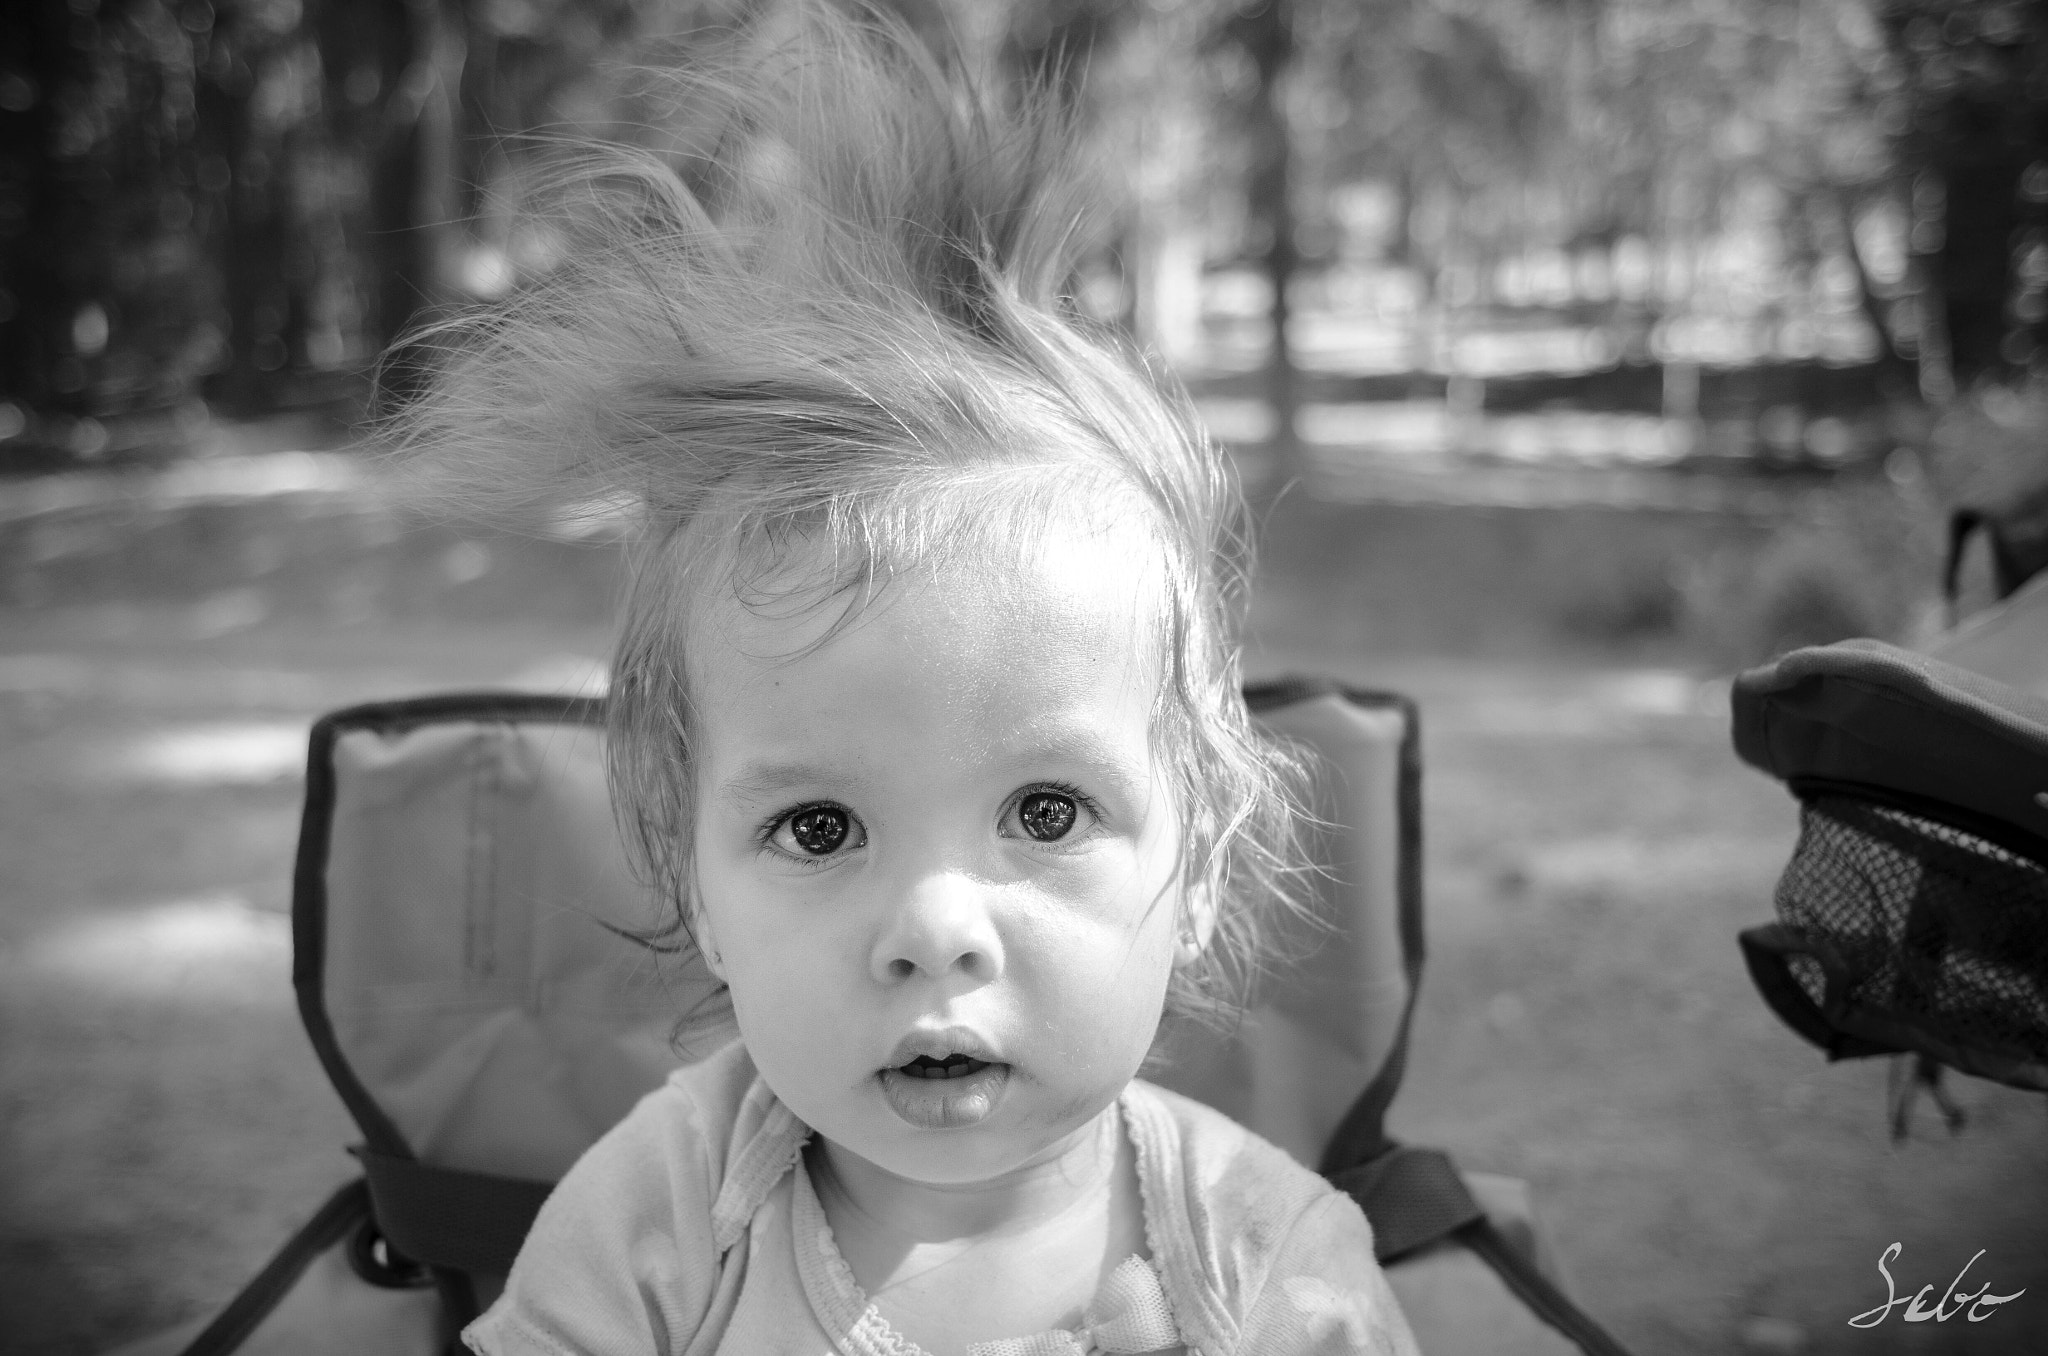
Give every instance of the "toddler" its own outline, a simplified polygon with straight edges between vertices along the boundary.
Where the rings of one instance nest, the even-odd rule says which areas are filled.
[[[1002,116],[895,25],[800,4],[681,90],[681,123],[700,133],[680,163],[619,153],[571,183],[555,269],[511,303],[442,328],[435,381],[405,417],[412,448],[475,493],[546,502],[631,500],[645,524],[609,699],[615,800],[641,865],[674,909],[672,930],[727,987],[740,1039],[676,1073],[573,1166],[541,1213],[499,1300],[464,1336],[477,1353],[1033,1356],[1093,1352],[1411,1352],[1414,1344],[1374,1260],[1369,1226],[1351,1200],[1218,1113],[1137,1080],[1166,1012],[1225,1011],[1258,954],[1261,914],[1287,906],[1294,819],[1278,756],[1254,735],[1238,692],[1236,491],[1187,406],[1059,308],[1075,211],[1059,119],[1040,100]]]

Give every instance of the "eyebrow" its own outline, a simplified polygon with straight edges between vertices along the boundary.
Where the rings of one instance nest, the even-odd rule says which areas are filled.
[[[1146,780],[1142,773],[1104,741],[1086,730],[1054,733],[995,751],[996,759],[1006,763],[1027,764],[1050,762],[1073,762],[1109,782],[1114,792],[1135,799]],[[765,761],[748,763],[719,786],[719,794],[746,802],[763,802],[799,786],[839,787],[848,779],[812,763],[800,761]]]
[[[1113,744],[1085,729],[1053,733],[1000,751],[1002,758],[1021,763],[1056,762],[1077,763],[1112,782],[1119,792],[1135,794],[1144,779],[1136,767],[1117,752]]]
[[[816,766],[801,762],[748,763],[734,776],[726,780],[720,787],[721,794],[748,801],[758,801],[771,798],[794,787],[838,781]]]

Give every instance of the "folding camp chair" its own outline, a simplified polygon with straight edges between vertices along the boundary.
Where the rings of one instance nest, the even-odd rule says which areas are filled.
[[[728,1007],[702,965],[652,951],[630,935],[654,921],[622,855],[606,792],[601,705],[588,700],[502,694],[449,696],[363,706],[326,716],[313,729],[294,895],[295,985],[311,1042],[362,1133],[362,1178],[343,1187],[203,1331],[134,1350],[195,1355],[335,1351],[433,1355],[495,1294],[550,1183],[673,1067],[735,1038]],[[1402,698],[1290,680],[1249,690],[1249,705],[1269,729],[1306,746],[1319,766],[1320,904],[1332,929],[1229,1037],[1187,1042],[1160,1081],[1211,1103],[1317,1167],[1360,1201],[1425,1352],[1620,1352],[1540,1267],[1525,1191],[1511,1180],[1459,1173],[1442,1153],[1393,1143],[1383,1120],[1400,1081],[1423,956],[1418,725]]]
[[[1740,943],[1759,992],[1784,1021],[1834,1059],[1887,1054],[1911,1056],[1912,1077],[1893,1079],[1892,1132],[1903,1138],[1916,1093],[1930,1090],[1954,1130],[1963,1116],[1940,1092],[1942,1067],[2048,1093],[2048,697],[2048,572],[2017,582],[2005,572],[2039,568],[1996,535],[2003,599],[1918,653],[1870,639],[1799,649],[1739,677],[1733,692],[1734,742],[1740,757],[1787,784],[1801,804],[1801,836],[1775,894],[1778,921],[1742,932]],[[1949,577],[1953,601],[1954,560],[1974,524],[1959,515]]]

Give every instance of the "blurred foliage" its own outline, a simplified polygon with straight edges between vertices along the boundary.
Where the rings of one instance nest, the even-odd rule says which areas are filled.
[[[1603,304],[1623,355],[1646,360],[1659,309],[1726,284],[1707,267],[1714,250],[1736,239],[1757,288],[1847,287],[1875,335],[1900,440],[1920,443],[1958,390],[2023,384],[2048,360],[2048,6],[2003,0],[1014,0],[890,0],[926,32],[947,28],[995,73],[1053,80],[1090,118],[1118,194],[1109,246],[1078,284],[1095,307],[1171,351],[1175,298],[1205,266],[1244,261],[1264,272],[1273,321],[1266,397],[1283,413],[1297,402],[1286,320],[1294,274],[1338,263],[1363,240],[1423,289],[1422,325],[1487,301],[1502,267],[1533,252],[1637,260],[1678,277]],[[407,325],[454,301],[497,295],[544,261],[513,212],[534,134],[640,135],[664,115],[619,75],[634,60],[760,14],[787,0],[17,0],[0,12],[0,466],[181,440],[209,408],[242,413],[362,399],[367,367]]]
[[[361,403],[370,366],[394,338],[458,294],[484,295],[502,284],[475,248],[505,216],[492,208],[507,176],[506,138],[540,128],[603,128],[614,112],[604,59],[717,8],[604,0],[18,0],[0,14],[0,452],[17,467],[181,443],[213,408],[246,415],[279,408]]]
[[[2048,6],[1978,0],[1258,0],[1241,6],[1187,0],[1163,7],[1196,34],[1181,59],[1151,65],[1203,80],[1204,160],[1180,209],[1239,229],[1210,254],[1260,260],[1274,279],[1275,320],[1285,318],[1285,278],[1298,263],[1327,264],[1343,246],[1346,207],[1386,219],[1387,260],[1413,267],[1434,307],[1486,305],[1500,263],[1536,249],[1652,260],[1663,299],[1727,285],[1708,265],[1718,246],[1743,244],[1743,286],[1791,292],[1847,289],[1879,342],[1876,364],[1894,404],[1938,407],[1974,382],[2023,383],[2037,371],[2037,332],[2048,310],[2048,241],[2039,226],[2048,190]],[[1637,358],[1657,316],[1622,304],[1606,320]],[[1900,409],[1892,421],[1898,441],[1923,442],[1925,414]],[[1285,175],[1273,170],[1270,104],[1286,132]],[[1172,24],[1133,28],[1137,41],[1174,42]],[[1276,27],[1286,39],[1278,70],[1272,48]],[[1283,210],[1296,238],[1275,237]]]
[[[2048,485],[2048,391],[2037,385],[2020,391],[1992,385],[1948,404],[1930,433],[1929,477],[1940,501],[1992,508],[2026,498]]]
[[[1746,667],[1791,649],[1857,637],[1875,637],[1910,645],[1924,640],[1939,627],[1938,581],[1943,544],[1940,515],[1931,511],[1918,457],[1901,451],[1890,475],[1846,483],[1796,517],[1777,526],[1759,546],[1725,549],[1690,565],[1678,579],[1679,623],[1702,654],[1731,668]]]

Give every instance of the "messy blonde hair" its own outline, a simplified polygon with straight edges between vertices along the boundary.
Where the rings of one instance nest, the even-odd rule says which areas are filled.
[[[830,557],[797,606],[841,599],[849,616],[895,577],[1022,546],[1053,525],[1112,512],[1153,539],[1161,584],[1155,627],[1162,665],[1152,733],[1185,826],[1180,888],[1213,898],[1218,922],[1201,961],[1177,972],[1168,1006],[1185,1013],[1231,1011],[1260,962],[1274,910],[1298,910],[1298,818],[1289,757],[1255,733],[1240,693],[1238,639],[1249,557],[1237,484],[1179,388],[1061,306],[1083,197],[1074,176],[1071,131],[1052,97],[1026,92],[1005,110],[896,22],[807,2],[784,7],[720,46],[722,70],[684,72],[671,87],[693,130],[680,156],[589,146],[553,193],[559,264],[507,302],[436,326],[423,337],[436,362],[426,392],[397,417],[399,443],[469,498],[498,503],[632,502],[641,525],[608,706],[613,795],[632,854],[667,903],[670,935],[689,945],[696,714],[686,670],[690,622],[707,590],[729,588],[751,605],[789,602],[789,567]]]

